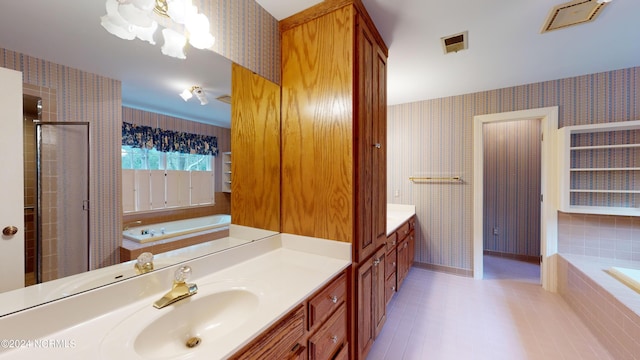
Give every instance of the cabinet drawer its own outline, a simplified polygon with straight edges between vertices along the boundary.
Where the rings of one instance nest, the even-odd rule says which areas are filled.
[[[346,343],[338,353],[333,359],[334,360],[348,360],[349,358],[349,345],[350,344]]]
[[[346,276],[343,272],[341,275],[322,290],[309,301],[308,318],[308,326],[310,331],[317,327],[339,307],[346,299]]]
[[[386,256],[385,273],[385,278],[388,278],[392,273],[396,272],[397,266],[397,252],[395,248],[390,252],[387,252]]]
[[[408,221],[409,225],[409,231],[411,231],[415,229],[416,217],[414,214]]]
[[[406,237],[409,233],[410,229],[410,225],[408,221],[404,223],[396,230],[397,238],[398,242],[399,242]]]
[[[301,341],[304,335],[304,307],[301,306],[287,315],[280,321],[259,337],[253,341],[237,356],[232,357],[232,359],[281,359],[296,358],[296,354],[300,353],[300,346],[299,341]]]
[[[314,335],[309,338],[309,360],[322,360],[331,359],[334,354],[346,343],[347,328],[346,305],[343,303],[338,310]]]
[[[387,253],[388,252],[392,250],[395,249],[397,242],[397,232],[395,232],[393,233],[387,237],[386,246]]]
[[[396,292],[396,274],[395,272],[385,280],[385,294],[386,304],[390,303],[389,302]]]

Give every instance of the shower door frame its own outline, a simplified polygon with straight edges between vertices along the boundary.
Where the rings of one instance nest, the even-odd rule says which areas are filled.
[[[35,126],[36,148],[36,202],[37,206],[36,217],[36,265],[35,272],[36,284],[42,283],[42,203],[41,158],[42,152],[41,145],[41,126],[45,125],[58,126],[86,126],[86,135],[87,161],[86,165],[87,173],[87,187],[86,200],[83,204],[83,210],[87,212],[87,251],[86,255],[87,269],[84,271],[88,271],[90,266],[91,240],[89,228],[91,223],[90,214],[90,170],[91,160],[90,151],[91,147],[90,122],[64,121],[34,121]]]

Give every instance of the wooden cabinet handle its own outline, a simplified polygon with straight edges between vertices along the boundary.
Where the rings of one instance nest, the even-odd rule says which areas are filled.
[[[338,297],[334,295],[329,297],[332,303],[333,302],[335,305],[338,301]]]
[[[392,286],[391,289],[393,291],[397,290],[396,289],[396,286]]]
[[[380,263],[380,259],[374,259],[373,264],[375,266],[379,265]]]
[[[334,335],[334,336],[331,337],[331,340],[333,344],[336,344],[338,340],[338,337]]]
[[[373,144],[374,147],[378,149],[382,148],[381,147],[381,144],[380,143],[377,143]]]
[[[396,262],[393,262],[392,265],[394,268],[396,266]]]

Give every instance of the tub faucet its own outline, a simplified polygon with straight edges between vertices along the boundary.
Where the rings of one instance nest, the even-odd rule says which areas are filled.
[[[135,264],[135,268],[137,273],[139,274],[143,274],[153,270],[154,269],[153,258],[153,254],[150,252],[143,252],[143,253],[139,255]]]
[[[173,286],[171,290],[153,304],[154,308],[161,309],[178,301],[196,294],[198,289],[196,284],[187,284],[186,282],[189,278],[191,274],[191,268],[188,266],[182,266],[175,271]]]
[[[136,225],[141,225],[142,223],[141,219],[136,221],[132,221],[134,222],[127,223],[123,225],[123,231],[124,231],[128,230],[130,226],[135,224]]]

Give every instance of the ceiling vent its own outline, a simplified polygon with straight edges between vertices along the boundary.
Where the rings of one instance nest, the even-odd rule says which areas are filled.
[[[441,38],[441,42],[443,47],[444,53],[447,54],[464,50],[468,48],[468,30],[460,33],[444,37]]]
[[[575,0],[556,6],[551,10],[543,27],[541,33],[559,29],[591,21],[593,21],[602,10],[611,0]]]
[[[216,99],[222,102],[229,104],[231,104],[231,96],[229,95],[223,95],[216,98]]]

